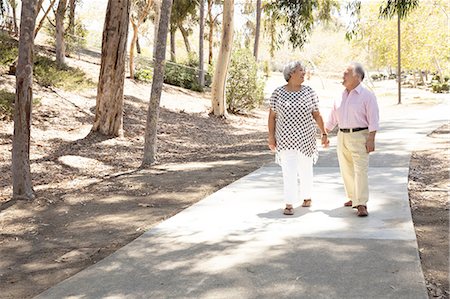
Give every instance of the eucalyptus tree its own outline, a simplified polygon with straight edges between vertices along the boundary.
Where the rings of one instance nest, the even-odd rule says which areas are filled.
[[[196,18],[197,13],[198,1],[184,0],[174,0],[171,11],[170,24],[170,31],[171,39],[170,46],[171,60],[176,61],[176,55],[175,51],[176,47],[175,42],[175,34],[178,29],[181,32],[186,49],[189,54],[192,50],[189,40],[189,36],[192,32],[192,28],[193,22],[189,23],[189,18],[192,20]],[[187,27],[184,26],[187,25]]]
[[[123,134],[123,97],[124,89],[125,69],[126,49],[128,33],[131,0],[109,0],[108,2],[103,32],[102,45],[101,64],[97,92],[95,117],[92,132],[99,132],[104,135],[113,136],[118,136]]]
[[[234,0],[225,0],[223,4],[223,22],[221,43],[214,74],[211,93],[212,107],[212,112],[215,116],[226,117],[227,113],[225,97],[225,90],[226,76],[231,56],[234,28],[233,26],[234,22]]]
[[[56,54],[56,63],[58,67],[63,68],[65,65],[65,61],[66,47],[64,37],[65,32],[64,23],[65,15],[67,7],[67,0],[59,0],[59,1],[56,13],[56,50],[55,48]]]
[[[129,66],[130,78],[134,79],[134,73],[135,69],[134,62],[134,51],[136,47],[138,39],[138,33],[140,25],[145,22],[151,10],[152,5],[153,1],[151,0],[132,0],[131,5],[130,18],[130,22],[132,26],[133,33],[132,38],[130,43],[129,58]]]
[[[33,61],[34,31],[36,19],[36,4],[37,0],[30,0],[26,1],[22,1],[19,43],[19,52],[16,73],[16,90],[14,116],[14,131],[12,143],[12,169],[13,191],[13,198],[18,199],[31,199],[35,198],[32,182],[30,166],[30,139],[33,92],[32,86],[33,78]]]
[[[48,16],[48,15],[52,9],[54,4],[55,4],[56,0],[50,0],[50,2],[47,8],[44,12],[44,14],[36,27],[34,31],[34,37],[36,37],[41,28],[42,28],[45,21]],[[43,5],[42,7],[43,2],[44,1],[40,0],[38,4],[38,6],[37,10],[43,9]]]
[[[397,18],[397,70],[398,92],[398,104],[401,104],[401,19],[406,18],[408,14],[418,7],[420,1],[416,0],[388,0],[380,6],[380,16],[382,17],[392,19],[395,15]]]
[[[160,105],[160,100],[162,91],[164,75],[166,46],[172,5],[172,0],[162,0],[158,28],[158,42],[156,45],[156,51],[152,85],[149,105],[147,113],[147,117],[145,135],[143,161],[141,167],[151,166],[156,161],[157,145],[157,126],[159,117]]]

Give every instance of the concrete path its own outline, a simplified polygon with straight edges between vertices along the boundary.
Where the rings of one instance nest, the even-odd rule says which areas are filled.
[[[408,201],[407,182],[410,152],[426,139],[425,135],[447,121],[448,105],[421,108],[404,106],[388,107],[382,123],[383,130],[377,135],[377,152],[371,156],[370,179],[371,198],[368,206],[369,218],[355,217],[355,210],[343,207],[344,197],[334,146],[323,152],[315,168],[315,186],[312,208],[296,208],[294,216],[282,216],[282,182],[280,168],[274,164],[267,165],[233,183],[162,223],[110,256],[41,294],[35,298],[218,298],[388,298],[423,299],[428,298],[419,258],[417,244]]]

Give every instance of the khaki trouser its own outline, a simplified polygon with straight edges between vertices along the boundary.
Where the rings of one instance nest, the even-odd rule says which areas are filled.
[[[367,204],[369,194],[368,185],[368,175],[369,155],[366,150],[365,146],[368,135],[368,130],[359,131],[350,133],[346,133],[339,131],[337,137],[337,151],[341,175],[343,179],[346,194],[348,199],[352,200],[353,207],[360,205],[366,206]]]

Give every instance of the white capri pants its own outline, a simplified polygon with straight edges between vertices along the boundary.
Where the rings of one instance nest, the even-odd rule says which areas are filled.
[[[279,152],[283,176],[284,201],[286,205],[300,202],[300,199],[311,199],[311,195],[313,184],[313,157],[308,157],[299,151],[297,150],[283,150]]]

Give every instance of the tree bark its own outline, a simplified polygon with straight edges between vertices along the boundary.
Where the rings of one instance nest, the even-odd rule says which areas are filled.
[[[153,52],[153,59],[155,59],[156,55],[157,46],[158,40],[158,33],[161,11],[161,1],[159,0],[154,0],[153,2],[153,6],[155,11],[154,24],[154,33]]]
[[[208,10],[209,30],[209,34],[208,39],[209,37],[208,43],[209,41],[209,46],[208,51],[209,49],[208,58],[208,64],[211,65],[212,65],[213,61],[213,44],[214,24],[214,19],[212,15],[212,12],[213,0],[208,0]]]
[[[175,38],[176,28],[171,28],[170,33],[170,59],[172,62],[176,62],[176,45]]]
[[[253,52],[256,61],[258,61],[258,57],[259,41],[260,36],[261,18],[261,0],[257,0],[256,9],[256,24],[255,33],[254,50],[254,54]]]
[[[203,40],[204,42],[204,0],[199,0],[200,11],[199,28],[199,84],[202,90],[204,88],[205,82],[204,61],[204,48],[203,50],[204,45]]]
[[[70,0],[69,5],[69,21],[68,32],[73,36],[75,36],[75,12],[77,0]]]
[[[13,17],[13,24],[14,36],[18,36],[19,34],[18,30],[19,32],[17,21],[17,2],[15,0],[11,1],[11,5]]]
[[[56,1],[57,0],[51,0],[51,4],[50,2],[49,6],[45,12],[43,17],[42,18],[39,22],[38,25],[34,31],[34,37],[36,37],[39,31],[42,27],[44,23],[44,22],[48,15],[51,9]],[[38,11],[41,7],[42,3],[41,4],[37,10]]]
[[[398,89],[398,104],[400,104],[402,103],[401,98],[401,28],[400,23],[401,25],[401,20],[400,11],[398,11],[398,16],[397,25],[398,33],[397,31],[398,37],[397,43],[398,51],[398,60],[397,71]]]
[[[188,53],[191,53],[191,47],[189,41],[189,35],[187,31],[182,25],[183,24],[179,23],[177,25],[182,35],[185,45],[186,49]]]
[[[158,32],[158,40],[156,52],[154,69],[152,86],[148,111],[147,114],[147,119],[145,135],[144,154],[142,165],[143,167],[152,165],[156,160],[157,144],[157,126],[159,115],[160,105],[160,101],[162,90],[165,65],[165,58],[167,38],[172,4],[172,0],[162,0],[161,15]]]
[[[56,63],[59,68],[63,68],[65,65],[65,51],[64,30],[65,32],[64,26],[64,22],[65,14],[67,6],[67,0],[59,0],[59,3],[57,8],[56,19]]]
[[[216,116],[226,117],[227,111],[226,112],[225,91],[226,76],[231,54],[233,35],[233,24],[234,4],[234,0],[225,0],[224,3],[222,37],[221,44],[217,60],[213,82],[211,95],[212,99],[212,113]]]
[[[133,79],[134,79],[134,73],[135,69],[134,62],[134,52],[136,47],[138,35],[138,26],[132,19],[131,21],[132,28],[133,30],[133,34],[130,45],[129,56],[129,66],[130,78]]]
[[[19,46],[19,54],[16,73],[16,91],[14,115],[14,132],[12,146],[12,163],[13,199],[34,199],[34,193],[31,176],[30,165],[30,141],[31,121],[33,90],[32,92],[33,70],[33,58],[34,32],[36,17],[36,0],[31,0],[27,1],[22,1],[21,14]]]
[[[94,123],[92,131],[97,131],[104,135],[111,136],[120,136],[123,132],[123,94],[125,74],[125,63],[129,21],[130,6],[131,0],[109,0],[105,20],[102,43],[102,54],[96,102],[96,111]]]

